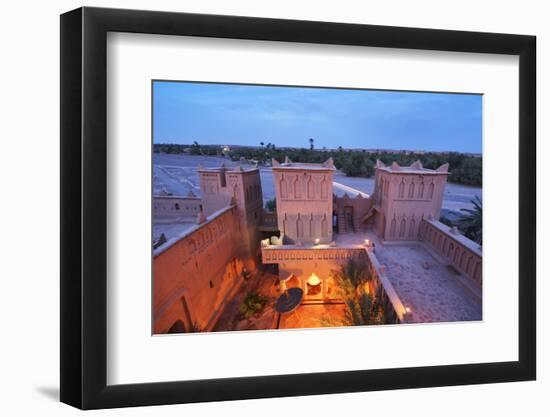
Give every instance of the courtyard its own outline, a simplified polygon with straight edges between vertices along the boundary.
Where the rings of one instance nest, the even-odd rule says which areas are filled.
[[[412,323],[452,322],[482,320],[481,291],[476,292],[466,284],[463,276],[432,253],[421,243],[383,245],[373,232],[362,232],[335,235],[336,244],[341,247],[363,247],[366,239],[375,244],[375,255],[401,301],[412,313]],[[243,283],[234,296],[227,304],[216,326],[214,331],[287,329],[302,328],[337,327],[346,325],[346,305],[342,302],[304,301],[294,312],[282,315],[275,311],[275,303],[281,294],[278,275],[274,270],[266,269]],[[244,318],[240,308],[247,295],[252,293],[259,294],[267,299],[262,311]]]
[[[306,302],[301,304],[295,311],[282,315],[275,311],[275,303],[280,295],[279,282],[278,276],[272,272],[260,271],[257,275],[244,282],[233,297],[227,304],[220,317],[213,331],[258,330],[305,328],[335,327],[344,325],[346,308],[344,303],[340,302],[334,303]],[[259,313],[245,318],[239,308],[249,293],[257,293],[267,298],[265,306]]]

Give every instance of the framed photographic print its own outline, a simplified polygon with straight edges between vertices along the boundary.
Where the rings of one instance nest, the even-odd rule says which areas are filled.
[[[61,15],[61,267],[61,401],[85,409],[531,380],[536,376],[535,257],[535,37],[529,36],[226,16],[89,8],[83,8]]]

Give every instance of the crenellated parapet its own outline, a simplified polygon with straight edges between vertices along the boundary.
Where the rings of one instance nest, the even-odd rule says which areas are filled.
[[[481,288],[482,285],[482,249],[480,245],[462,235],[456,228],[450,227],[436,220],[430,220],[424,219],[420,225],[419,239],[423,242],[439,256],[459,271],[468,277],[471,281]]]

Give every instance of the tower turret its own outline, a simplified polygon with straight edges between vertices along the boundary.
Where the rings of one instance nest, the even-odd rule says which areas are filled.
[[[417,240],[418,227],[422,218],[431,219],[439,219],[441,210],[444,190],[447,179],[449,165],[445,164],[435,170],[424,168],[419,160],[407,167],[400,166],[394,161],[391,166],[384,165],[381,161],[377,161],[376,165],[374,198],[376,199],[375,207],[376,211],[375,226],[377,234],[386,241],[399,240]]]

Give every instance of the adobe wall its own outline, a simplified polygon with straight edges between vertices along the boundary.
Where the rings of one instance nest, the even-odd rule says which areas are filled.
[[[277,212],[275,211],[271,212],[264,209],[262,210],[261,221],[261,225],[265,227],[267,227],[274,230],[278,230],[277,217]]]
[[[482,286],[482,254],[481,247],[476,243],[467,238],[456,231],[453,234],[453,229],[436,220],[423,220],[420,227],[419,238],[423,242],[438,255],[444,259],[456,269],[464,274],[474,283],[480,287]]]
[[[153,196],[153,215],[156,220],[160,218],[168,218],[183,217],[196,218],[201,208],[201,198],[197,197],[164,196]]]
[[[327,243],[332,240],[332,169],[323,170],[319,169],[315,170],[286,169],[282,167],[273,167],[274,182],[277,204],[278,222],[279,230],[283,231],[290,243],[315,243],[319,238],[318,242]]]
[[[396,291],[390,281],[387,277],[384,268],[380,264],[373,250],[366,250],[365,252],[368,258],[371,277],[373,277],[372,284],[369,284],[369,293],[375,293],[386,314],[387,324],[402,323],[408,323],[413,322],[413,317],[411,312],[406,309]]]
[[[244,171],[230,171],[226,172],[226,176],[228,184],[233,189],[232,193],[238,211],[242,233],[241,237],[247,246],[250,253],[259,258],[260,244],[260,239],[259,226],[261,222],[263,207],[263,196],[259,171],[257,168]]]
[[[353,225],[355,232],[365,230],[366,224],[363,220],[365,216],[369,213],[374,204],[374,198],[366,198],[359,194],[355,197],[351,199],[347,194],[342,197],[334,197],[334,211],[340,215],[344,212],[344,207],[353,207]]]
[[[227,185],[224,169],[217,170],[199,169],[198,172],[200,179],[200,187],[205,215],[208,216],[229,205],[231,200],[233,189]]]
[[[304,299],[308,301],[317,300],[329,300],[338,298],[337,294],[333,288],[332,271],[339,270],[350,258],[361,255],[362,249],[340,248],[329,247],[327,248],[312,248],[276,249],[262,248],[263,258],[263,263],[277,263],[279,266],[279,277],[284,280],[292,274],[297,278],[299,284],[295,285],[289,284],[289,286],[298,286],[304,290]],[[308,294],[307,282],[309,278],[314,272],[321,282],[321,293],[313,295]]]
[[[263,200],[259,168],[254,168],[229,170],[223,167],[212,169],[199,169],[200,183],[202,195],[202,202],[207,216],[231,204],[236,204],[239,223],[238,231],[243,242],[248,248],[249,253],[253,254],[259,258],[259,250],[260,236],[258,228],[261,221],[263,206]],[[253,269],[257,267],[256,263]]]
[[[153,272],[153,299],[154,333],[165,333],[177,319],[186,323],[196,324],[202,330],[211,329],[228,299],[240,283],[243,266],[249,268],[253,263],[239,238],[238,227],[239,222],[236,208],[232,205],[209,216],[204,223],[196,226],[178,241],[170,241],[154,251]],[[186,317],[183,306],[185,303],[189,312]]]
[[[438,219],[440,215],[447,173],[426,173],[422,174],[412,173],[389,172],[377,169],[376,179],[377,187],[376,194],[378,217],[375,221],[375,229],[378,235],[387,241],[402,240],[407,241],[416,240],[422,219],[434,218]]]

